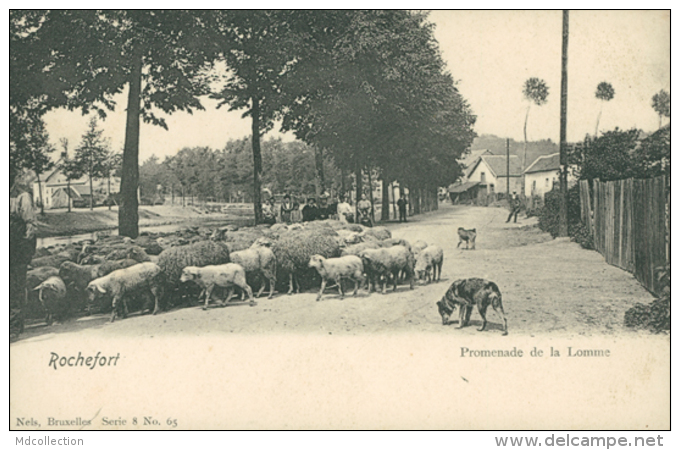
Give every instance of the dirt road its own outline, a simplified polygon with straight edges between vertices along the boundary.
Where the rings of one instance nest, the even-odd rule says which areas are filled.
[[[97,335],[140,336],[158,336],[179,334],[234,333],[260,334],[301,333],[347,334],[413,332],[475,334],[479,319],[477,312],[473,313],[470,327],[458,331],[451,326],[443,326],[435,304],[453,280],[469,277],[483,277],[496,282],[501,289],[511,335],[529,335],[550,333],[562,336],[632,333],[623,326],[624,312],[636,302],[649,302],[653,298],[630,274],[607,264],[599,253],[581,249],[579,245],[564,239],[555,240],[535,226],[535,219],[523,219],[517,224],[505,224],[505,209],[443,205],[439,211],[414,217],[407,224],[388,224],[394,236],[412,241],[421,240],[440,245],[444,250],[445,258],[441,282],[428,285],[418,284],[412,292],[407,285],[400,285],[396,292],[366,294],[362,289],[357,296],[340,300],[335,289],[330,289],[320,302],[315,301],[316,291],[291,296],[280,294],[269,300],[263,297],[255,307],[241,306],[203,310],[199,307],[169,311],[156,316],[134,316],[108,325],[105,316],[97,316],[59,325],[29,329],[20,340],[47,333],[56,335],[87,330]],[[477,229],[477,250],[458,249],[457,226]],[[500,333],[499,318],[491,311],[489,333]]]
[[[665,429],[670,427],[670,337],[628,330],[622,325],[624,311],[635,302],[648,302],[652,298],[628,273],[606,264],[597,252],[582,250],[577,244],[550,238],[525,219],[516,225],[504,223],[505,209],[454,207],[446,204],[440,211],[419,216],[406,224],[390,224],[394,236],[440,244],[445,252],[442,282],[410,289],[402,284],[395,293],[350,296],[341,302],[334,291],[316,303],[316,292],[260,299],[256,307],[186,308],[107,323],[108,317],[97,316],[48,327],[32,327],[10,346],[10,426],[15,429],[241,429]],[[502,336],[498,319],[491,312],[489,331],[476,332],[480,317],[474,311],[470,327],[443,326],[435,304],[455,278],[476,276],[494,280],[502,290],[510,336]],[[477,250],[457,250],[457,226],[478,229]],[[82,358],[103,356],[107,365],[93,369],[76,364]],[[50,419],[88,420],[89,425],[49,426]],[[595,349],[606,357],[570,357],[571,350]],[[471,357],[471,352],[497,350],[511,357]]]

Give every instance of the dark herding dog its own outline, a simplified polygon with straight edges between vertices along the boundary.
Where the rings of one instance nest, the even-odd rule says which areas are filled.
[[[466,230],[460,226],[458,229],[459,241],[457,248],[464,242],[466,243],[466,249],[468,249],[471,243],[471,249],[475,249],[476,229]]]
[[[458,329],[468,325],[472,310],[475,303],[482,320],[482,324],[478,331],[484,331],[487,325],[486,312],[490,304],[503,321],[503,335],[507,335],[507,320],[505,316],[502,304],[502,296],[497,285],[487,280],[479,278],[470,278],[454,281],[441,300],[437,302],[439,312],[442,317],[443,325],[448,325],[450,317],[458,305],[459,309],[459,320]]]

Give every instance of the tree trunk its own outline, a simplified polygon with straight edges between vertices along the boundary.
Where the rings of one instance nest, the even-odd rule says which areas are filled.
[[[355,177],[356,187],[355,210],[355,221],[358,222],[359,218],[359,213],[358,204],[361,199],[363,188],[362,184],[363,180],[362,172],[361,168],[357,168]]]
[[[90,211],[93,211],[94,202],[93,195],[93,183],[92,174],[92,170],[91,168],[89,177],[90,193]]]
[[[389,221],[390,217],[389,211],[390,209],[390,203],[389,199],[390,195],[390,185],[387,180],[383,178],[382,183],[382,202],[381,221]]]
[[[561,84],[560,109],[560,186],[561,200],[559,218],[560,216],[559,233],[560,238],[568,236],[568,226],[567,203],[568,194],[567,177],[567,110],[568,88],[568,48],[569,26],[569,12],[564,9],[563,14],[562,45]]]
[[[109,212],[111,209],[111,191],[110,186],[111,182],[110,179],[110,175],[107,180],[107,200]]]
[[[317,146],[314,146],[315,164],[316,177],[315,177],[317,193],[317,202],[320,202],[320,197],[325,191],[325,179],[323,167],[323,150]]]
[[[346,187],[345,180],[346,176],[345,171],[344,169],[341,169],[341,187],[342,197],[345,197],[346,195]]]
[[[68,211],[70,214],[71,210],[71,187],[70,178],[67,178],[67,188],[68,198],[67,202],[68,206]]]
[[[367,170],[368,180],[369,189],[368,190],[368,194],[371,207],[371,211],[370,214],[372,222],[375,223],[374,204],[373,192],[372,177],[372,173],[371,175],[372,170],[369,165]]]
[[[39,174],[36,172],[37,179],[39,190],[40,201],[41,215],[45,215],[44,208],[43,192]]]
[[[524,152],[522,165],[521,170],[522,175],[521,192],[525,192],[525,180],[524,171],[526,168],[527,146],[527,126],[530,108],[531,104],[527,108],[523,132],[524,134]],[[509,178],[509,174],[508,175]]]
[[[251,110],[252,120],[252,147],[254,167],[253,182],[253,199],[255,219],[255,224],[259,224],[263,222],[263,218],[261,200],[261,181],[263,169],[262,166],[262,158],[260,144],[260,100],[256,97],[252,97],[252,106]]]
[[[603,101],[601,101],[601,107],[598,114],[596,122],[595,132],[594,134],[594,138],[596,138],[598,133],[600,119],[601,117],[603,106]]]
[[[142,54],[141,49],[137,49],[134,53],[130,75],[126,125],[126,132],[122,166],[119,213],[119,235],[137,239],[139,233],[138,224],[138,214],[139,150],[140,122],[141,81],[142,71]],[[141,43],[134,43],[139,47]]]

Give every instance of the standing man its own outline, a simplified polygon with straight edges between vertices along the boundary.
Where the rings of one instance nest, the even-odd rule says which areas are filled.
[[[316,200],[312,197],[307,198],[307,203],[302,209],[302,221],[305,222],[313,221],[317,219],[317,213],[318,209],[316,205]]]
[[[275,200],[273,196],[272,196],[262,205],[263,221],[266,224],[272,225],[276,223],[276,217]]]
[[[407,202],[403,196],[402,195],[397,202],[398,209],[399,213],[399,222],[405,222],[407,221],[406,216],[406,210]]]
[[[22,308],[25,304],[26,292],[26,281],[27,267],[35,253],[36,245],[36,218],[31,195],[20,187],[14,186],[18,194],[15,198],[10,198],[10,305],[10,339],[15,339],[23,331],[24,323]]]
[[[281,216],[281,222],[290,225],[292,222],[293,202],[292,204],[291,198],[289,194],[285,194],[282,201],[280,214]]]
[[[518,196],[517,195],[514,191],[510,199],[510,205],[511,211],[506,221],[506,223],[510,222],[510,221],[514,214],[514,223],[518,222],[517,221],[517,216],[520,210],[521,206],[521,202]]]
[[[359,213],[359,218],[358,223],[371,227],[373,226],[373,224],[370,213],[371,207],[371,203],[367,198],[366,194],[362,194],[361,199],[357,204],[357,208]]]

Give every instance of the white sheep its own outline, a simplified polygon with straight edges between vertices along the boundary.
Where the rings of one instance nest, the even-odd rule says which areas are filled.
[[[327,259],[320,255],[314,255],[310,258],[309,267],[316,269],[322,278],[321,288],[316,300],[320,300],[329,280],[336,281],[340,297],[344,297],[341,284],[341,279],[352,279],[355,284],[353,296],[356,296],[359,286],[364,282],[363,269],[364,271],[362,260],[358,256],[350,255],[337,258],[329,258]]]
[[[371,284],[377,287],[378,281],[382,280],[382,293],[384,294],[386,290],[386,281],[391,275],[395,291],[397,288],[397,284],[400,272],[403,271],[407,278],[410,284],[410,289],[414,288],[414,269],[415,263],[413,254],[405,247],[400,245],[396,245],[387,248],[369,249],[363,250],[359,255],[364,265],[364,267],[369,279],[369,294],[371,291]]]
[[[162,293],[163,273],[160,267],[154,263],[149,262],[141,263],[122,269],[116,270],[105,276],[94,280],[89,283],[87,288],[90,303],[96,301],[99,296],[106,295],[113,297],[111,323],[115,320],[120,300],[122,301],[124,311],[123,318],[128,314],[127,296],[149,290],[154,297],[156,303],[152,314],[156,314],[160,311],[159,298]]]
[[[276,281],[276,272],[277,262],[276,257],[271,249],[272,242],[266,238],[258,238],[248,249],[231,253],[230,258],[232,262],[240,265],[244,269],[246,273],[255,273],[264,277],[269,283],[269,294],[268,298],[272,298]],[[265,284],[263,281],[256,296],[259,298],[265,288]]]
[[[425,241],[419,240],[412,245],[411,249],[415,255],[419,253],[423,250],[428,247],[428,245]]]
[[[220,265],[210,265],[202,267],[190,266],[184,268],[179,281],[183,283],[190,281],[195,282],[205,292],[205,303],[203,309],[207,309],[207,306],[211,298],[212,291],[216,286],[228,288],[229,290],[224,304],[231,299],[235,286],[239,287],[247,293],[250,300],[250,305],[253,306],[256,304],[253,298],[253,292],[246,282],[246,276],[244,268],[238,264],[234,263],[229,263]]]
[[[63,319],[68,308],[66,304],[66,286],[60,277],[56,276],[51,276],[33,289],[39,292],[39,300],[46,312],[46,324],[50,326],[55,318],[59,321]]]
[[[428,283],[431,281],[439,281],[441,277],[441,273],[443,262],[443,249],[437,245],[430,245],[417,254],[415,270],[419,279],[426,278]]]

